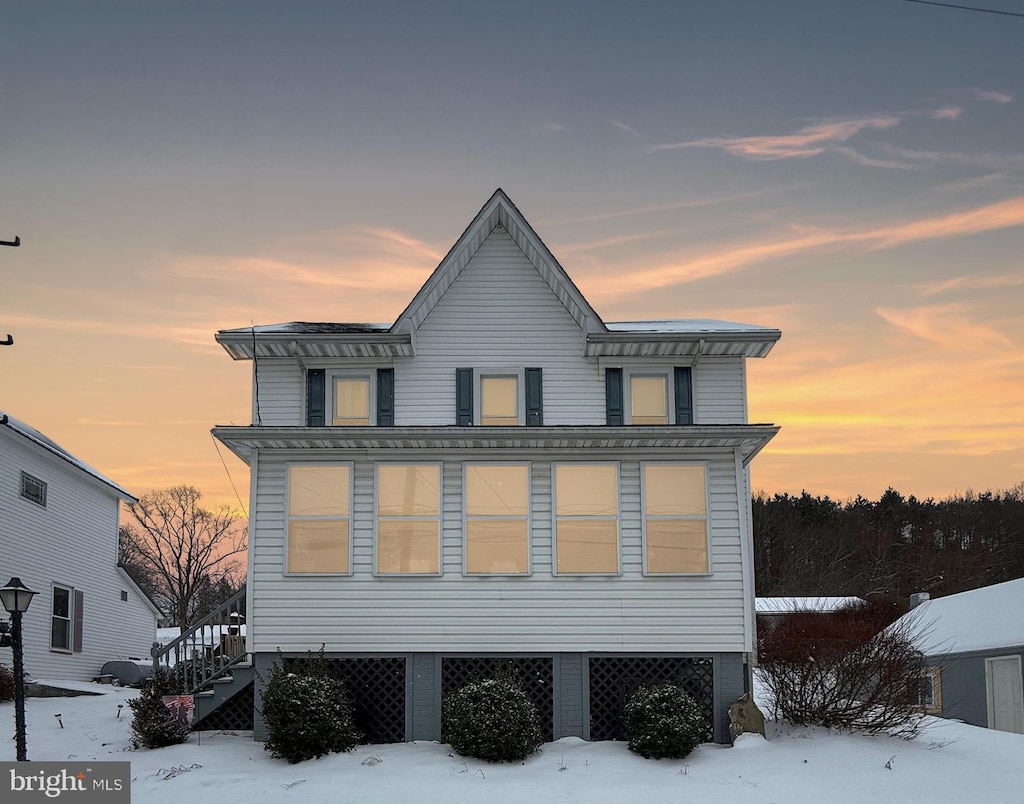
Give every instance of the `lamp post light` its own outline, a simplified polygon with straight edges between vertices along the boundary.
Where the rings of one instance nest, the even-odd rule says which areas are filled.
[[[22,615],[28,608],[35,593],[24,586],[19,577],[12,577],[6,585],[0,589],[0,601],[11,616],[11,642],[14,666],[17,761],[27,761],[26,742],[24,673],[23,660],[22,627]]]

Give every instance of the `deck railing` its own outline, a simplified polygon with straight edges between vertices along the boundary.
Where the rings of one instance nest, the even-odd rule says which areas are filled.
[[[232,666],[238,664],[246,658],[244,615],[246,592],[244,588],[215,610],[166,645],[154,644],[151,652],[155,669],[166,668],[177,674],[185,694],[192,694],[203,688],[212,681],[227,674]]]

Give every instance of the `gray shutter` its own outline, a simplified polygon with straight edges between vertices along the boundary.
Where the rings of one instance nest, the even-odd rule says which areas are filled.
[[[84,611],[84,592],[75,589],[74,595],[73,630],[73,652],[77,653],[81,653],[83,649],[83,633]]]
[[[473,368],[456,368],[456,395],[457,425],[468,426],[473,424]]]
[[[326,400],[325,369],[308,369],[307,374],[307,409],[306,422],[307,426],[325,426],[326,420]]]
[[[688,425],[693,423],[692,386],[691,367],[676,367],[674,371],[675,413],[675,425]]]
[[[378,369],[377,374],[376,422],[377,426],[394,426],[394,368]]]
[[[542,368],[536,368],[525,368],[526,426],[543,426]]]
[[[621,368],[606,368],[606,424],[620,426],[624,424],[623,395],[623,380]]]

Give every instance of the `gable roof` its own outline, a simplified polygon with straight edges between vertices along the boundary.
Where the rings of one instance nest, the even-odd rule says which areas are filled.
[[[18,434],[47,452],[65,461],[80,470],[105,484],[121,499],[129,503],[136,502],[137,498],[125,489],[70,453],[51,439],[25,423],[0,411],[0,425]]]
[[[488,237],[498,229],[506,232],[586,336],[585,356],[626,358],[659,356],[670,357],[731,356],[764,357],[781,336],[780,330],[761,326],[708,319],[651,320],[605,324],[509,197],[498,187],[393,324],[295,322],[221,330],[215,337],[236,361],[257,357],[332,358],[390,358],[415,356],[413,335],[461,274]]]
[[[1024,578],[1021,578],[924,602],[906,614],[897,622],[910,627],[917,648],[927,655],[958,653],[1024,645]]]
[[[417,329],[452,285],[490,234],[497,228],[503,228],[538,272],[558,300],[584,332],[608,331],[601,319],[518,209],[500,187],[484,205],[393,325],[391,332],[411,332]]]

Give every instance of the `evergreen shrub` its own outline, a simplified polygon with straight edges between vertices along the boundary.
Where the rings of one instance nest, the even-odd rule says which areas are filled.
[[[155,668],[152,676],[143,681],[141,691],[138,697],[128,701],[133,714],[132,726],[132,745],[136,748],[145,748],[150,749],[179,744],[185,742],[190,732],[189,725],[176,718],[165,705],[162,700],[163,696],[180,694],[176,677],[165,668]]]
[[[273,666],[267,685],[262,694],[263,716],[269,733],[263,747],[275,757],[283,759],[292,764],[333,753],[351,751],[363,738],[355,726],[353,718],[353,705],[344,681],[331,677],[321,648],[320,657],[312,661],[308,672],[300,673],[288,672],[280,655]]]
[[[446,697],[444,703],[444,739],[456,753],[492,762],[520,761],[536,751],[544,741],[536,706],[510,672],[503,672],[492,678],[471,682]]]
[[[681,758],[687,756],[703,741],[706,730],[705,716],[699,704],[695,701],[678,684],[664,683],[638,687],[624,707],[623,720],[629,740],[628,748],[646,758]]]

